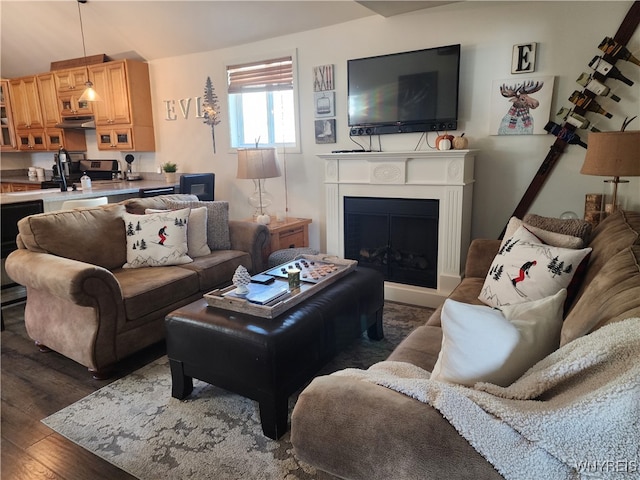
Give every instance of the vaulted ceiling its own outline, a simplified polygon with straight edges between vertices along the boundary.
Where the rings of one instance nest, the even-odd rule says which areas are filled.
[[[87,55],[104,53],[114,59],[134,58],[148,61],[163,58],[219,49],[345,22],[373,15],[390,16],[452,2],[420,1],[285,0],[281,1],[155,0],[89,0],[80,5]],[[83,49],[77,0],[0,0],[0,74],[4,79],[49,71],[51,62],[82,57]]]

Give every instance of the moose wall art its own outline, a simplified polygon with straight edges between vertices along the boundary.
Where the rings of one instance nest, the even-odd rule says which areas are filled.
[[[550,118],[551,102],[554,80],[554,76],[527,78],[512,78],[493,81],[491,100],[491,112],[490,135],[513,135],[546,134],[544,127]]]

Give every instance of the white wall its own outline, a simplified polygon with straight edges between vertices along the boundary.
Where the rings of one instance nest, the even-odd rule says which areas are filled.
[[[242,218],[252,213],[246,199],[252,190],[252,181],[235,179],[236,157],[229,148],[225,87],[225,65],[297,50],[302,151],[298,154],[286,153],[289,215],[313,218],[310,232],[312,246],[324,248],[324,205],[323,162],[315,156],[339,148],[356,148],[348,136],[346,108],[346,63],[347,59],[458,43],[462,44],[459,127],[470,140],[470,147],[477,150],[472,237],[497,237],[524,193],[555,139],[549,135],[517,136],[489,136],[490,92],[493,80],[519,76],[509,74],[513,44],[538,42],[538,62],[534,76],[555,76],[555,84],[551,112],[552,120],[560,107],[572,105],[567,99],[573,90],[582,88],[574,81],[580,73],[589,71],[588,62],[601,51],[596,48],[604,36],[613,36],[632,3],[628,1],[574,2],[473,2],[453,4],[389,18],[374,17],[234,48],[154,61],[150,66],[157,146],[157,152],[136,154],[137,171],[154,171],[162,161],[177,161],[181,172],[212,171],[216,173],[216,198],[230,200],[232,218]],[[557,216],[568,210],[583,216],[585,193],[602,192],[602,178],[579,174],[585,149],[569,145],[530,211],[541,215]],[[337,144],[317,145],[314,140],[312,73],[313,66],[335,64],[337,132]],[[618,67],[637,84],[631,88],[613,79],[607,82],[623,100],[618,105],[606,98],[600,101],[614,116],[611,121],[590,112],[589,117],[603,131],[618,130],[625,116],[640,115],[640,68],[626,62],[618,62]],[[196,117],[193,103],[187,120],[182,117],[177,100],[201,95],[207,75],[211,77],[222,108],[221,123],[215,128],[217,153],[213,153],[210,128]],[[381,135],[384,150],[412,150],[418,141],[419,134]],[[273,210],[284,210],[284,181],[283,177],[267,180],[267,189],[277,198]],[[633,196],[626,208],[640,209],[640,181],[636,177],[628,187]],[[178,120],[166,121],[163,100],[175,100]],[[640,48],[640,30],[630,42],[630,50],[637,53]],[[114,158],[96,151],[89,151],[89,156],[95,158]],[[636,119],[628,129],[640,130],[640,120]],[[50,156],[35,159],[50,164]]]

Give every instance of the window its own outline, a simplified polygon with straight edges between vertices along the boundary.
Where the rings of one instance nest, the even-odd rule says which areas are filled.
[[[295,110],[293,56],[288,56],[250,63],[228,66],[227,70],[231,145],[234,148],[255,146],[257,140],[263,146],[276,146],[297,147],[296,119]]]

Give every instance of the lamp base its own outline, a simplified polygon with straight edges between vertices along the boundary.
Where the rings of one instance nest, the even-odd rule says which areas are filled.
[[[267,209],[273,202],[273,196],[264,189],[265,179],[254,179],[255,190],[248,199],[249,204],[254,208],[253,216],[256,217],[260,215],[268,215]]]
[[[618,177],[614,177],[613,179],[604,180],[605,185],[602,200],[602,219],[620,209],[624,209],[626,205],[626,192],[629,181],[627,180],[622,180]]]

